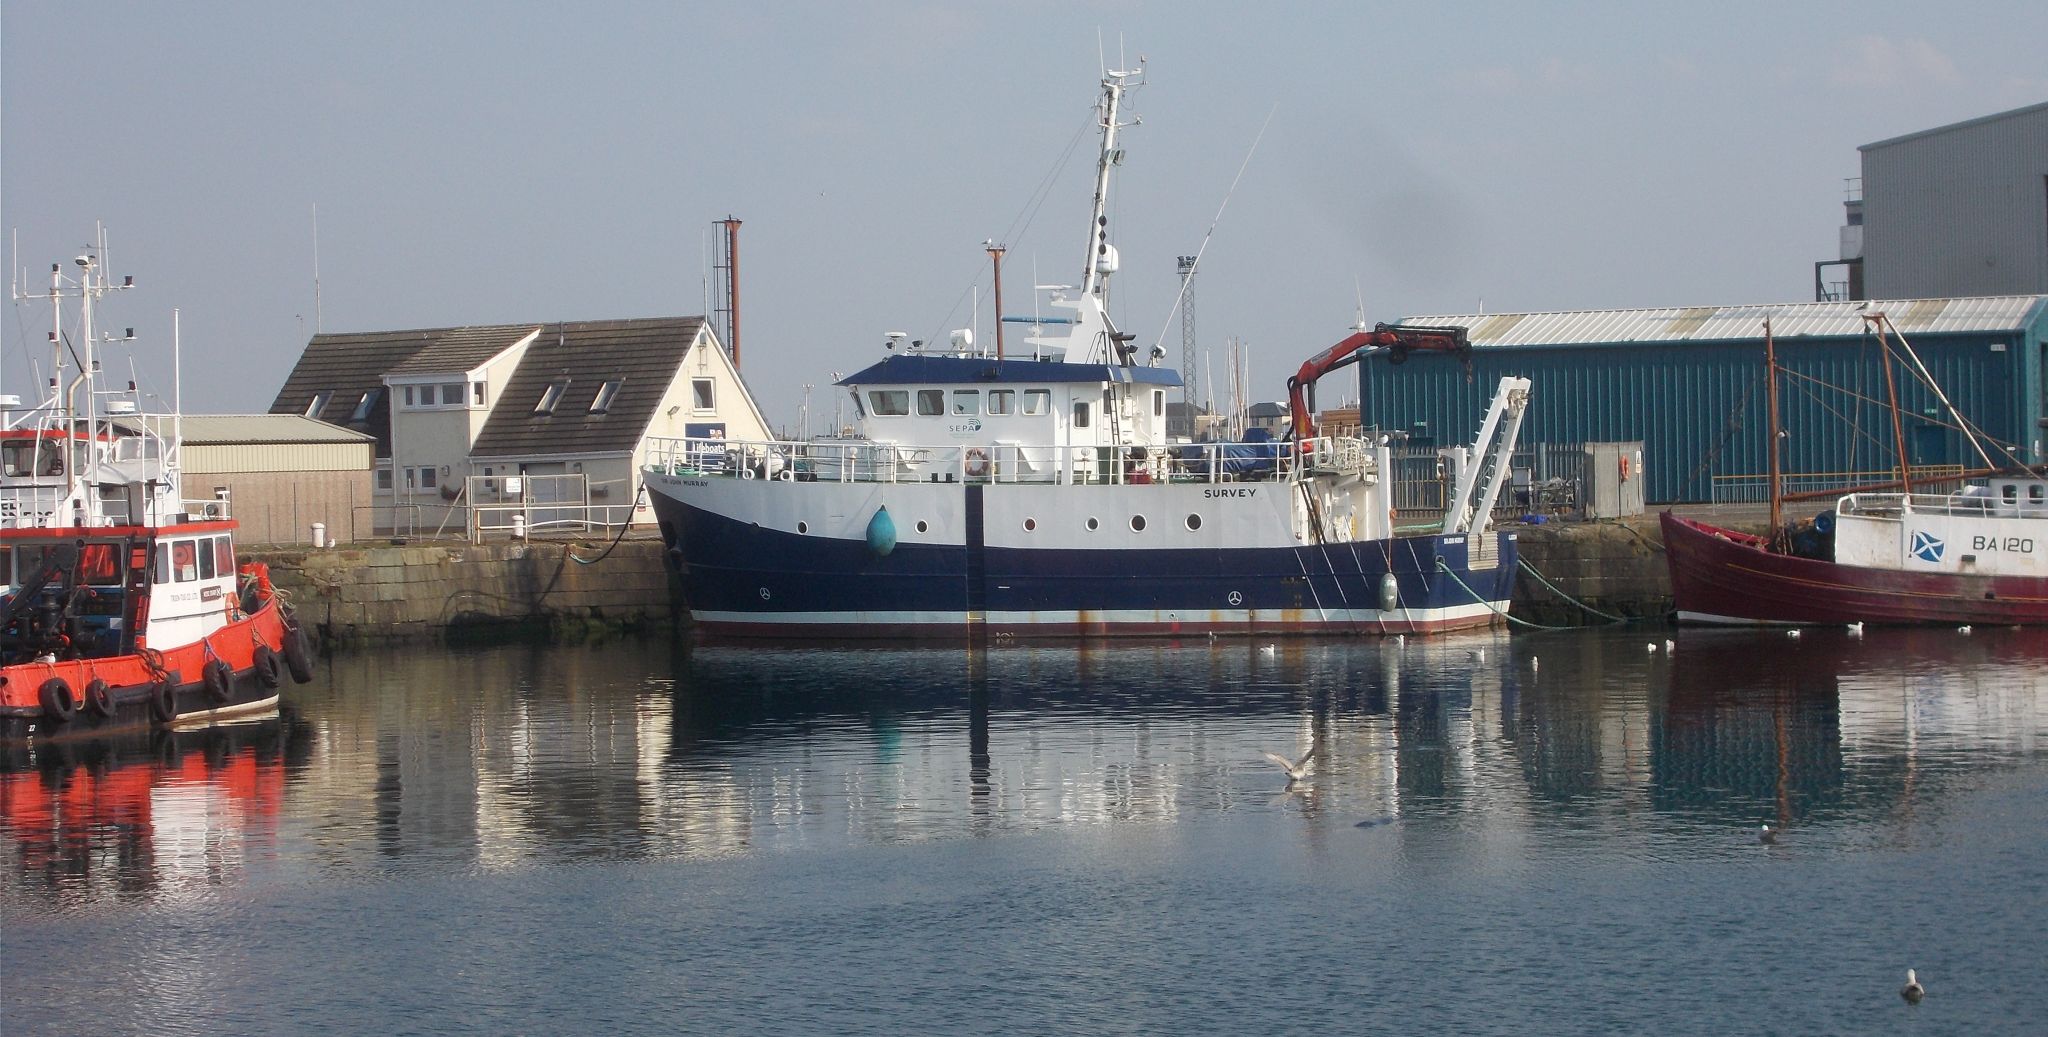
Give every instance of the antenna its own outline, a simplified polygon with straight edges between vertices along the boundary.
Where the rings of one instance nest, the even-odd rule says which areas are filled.
[[[316,316],[315,325],[316,336],[323,331],[321,282],[320,277],[317,203],[312,204],[312,236],[313,284]]]
[[[1182,355],[1181,366],[1184,404],[1187,408],[1192,438],[1196,406],[1199,397],[1197,373],[1197,345],[1195,315],[1195,299],[1192,289],[1192,279],[1196,271],[1196,256],[1186,255],[1178,257],[1177,264],[1182,283],[1181,288]]]

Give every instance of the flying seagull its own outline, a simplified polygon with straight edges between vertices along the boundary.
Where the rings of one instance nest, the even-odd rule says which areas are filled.
[[[1275,753],[1265,752],[1263,755],[1281,769],[1289,776],[1289,787],[1304,779],[1309,771],[1315,750],[1312,746],[1298,761],[1291,761]]]

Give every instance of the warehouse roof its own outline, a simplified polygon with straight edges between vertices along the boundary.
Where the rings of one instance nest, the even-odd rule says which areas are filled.
[[[1466,328],[1474,346],[1497,347],[1762,340],[1764,319],[1771,319],[1774,338],[1806,336],[1858,336],[1865,330],[1864,316],[1881,312],[1905,335],[2020,331],[2035,325],[2048,301],[2048,296],[2023,295],[1964,298],[1860,301],[1487,314],[1408,316],[1401,324]]]
[[[205,415],[184,415],[181,420],[181,438],[185,445],[221,445],[307,443],[345,443],[374,442],[375,436],[294,414],[209,414]],[[145,420],[154,427],[168,433],[172,420],[169,416],[152,415]]]

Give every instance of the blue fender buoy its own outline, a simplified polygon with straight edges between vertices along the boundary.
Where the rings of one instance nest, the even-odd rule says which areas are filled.
[[[897,543],[896,527],[885,506],[879,507],[867,526],[866,539],[869,550],[877,557],[885,557],[893,551]]]

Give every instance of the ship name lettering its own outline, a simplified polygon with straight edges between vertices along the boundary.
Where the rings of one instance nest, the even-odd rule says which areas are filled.
[[[1242,497],[1247,498],[1255,496],[1258,488],[1250,487],[1241,488],[1209,488],[1205,490],[1204,497],[1211,498]]]

